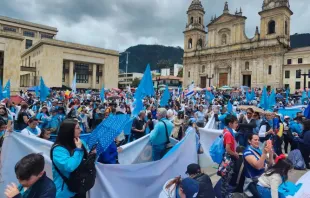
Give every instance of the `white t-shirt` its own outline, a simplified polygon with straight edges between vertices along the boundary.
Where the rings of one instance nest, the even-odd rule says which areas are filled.
[[[35,134],[31,131],[27,128],[29,127],[27,127],[21,131],[21,134],[33,136],[39,136],[41,133],[41,129],[38,127],[36,127],[36,130],[37,134]]]

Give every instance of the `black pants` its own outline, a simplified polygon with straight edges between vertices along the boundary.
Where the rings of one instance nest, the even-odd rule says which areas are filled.
[[[283,138],[284,142],[284,150],[287,155],[288,152],[288,145],[291,144],[291,140],[287,134],[283,134],[284,140]]]
[[[308,168],[310,167],[309,162],[310,164],[310,150],[309,148],[305,148],[302,146],[300,146],[300,150],[305,162],[307,168]]]
[[[253,195],[252,198],[260,198],[260,195],[256,187],[257,183],[258,182],[251,182],[253,183],[249,184],[248,188],[249,190],[252,194]]]

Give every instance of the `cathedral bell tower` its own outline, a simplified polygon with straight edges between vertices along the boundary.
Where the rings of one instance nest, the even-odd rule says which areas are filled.
[[[291,15],[293,15],[293,13],[290,9],[290,7],[289,0],[264,0],[262,8],[262,11],[260,12],[259,13],[261,17],[261,32],[260,37],[262,40],[275,39],[279,39],[284,43],[288,45],[290,45],[290,27]]]
[[[201,50],[205,45],[206,41],[206,35],[204,22],[204,18],[205,12],[200,0],[193,0],[187,12],[188,17],[188,21],[186,25],[186,28],[184,32],[184,50],[185,52],[189,52],[197,50]]]

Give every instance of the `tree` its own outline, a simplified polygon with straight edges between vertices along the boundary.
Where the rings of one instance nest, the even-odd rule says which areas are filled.
[[[133,78],[135,79],[132,81],[131,87],[135,87],[134,88],[138,87],[139,83],[140,83],[141,79],[137,78]]]
[[[178,72],[177,77],[181,77],[182,79],[183,75],[183,68],[180,68]]]

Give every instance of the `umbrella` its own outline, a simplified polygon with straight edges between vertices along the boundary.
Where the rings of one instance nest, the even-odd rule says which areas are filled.
[[[195,90],[193,91],[202,91],[203,89],[199,87],[197,87],[193,89]]]
[[[228,86],[224,86],[220,88],[218,89],[220,90],[232,90],[232,88]]]
[[[11,96],[10,98],[11,102],[14,102],[15,104],[19,104],[23,101],[25,101],[23,98],[17,95],[15,96]]]
[[[246,105],[242,105],[238,107],[240,110],[245,110],[249,108],[251,108],[256,112],[260,113],[264,113],[266,112],[262,109],[255,106]]]

